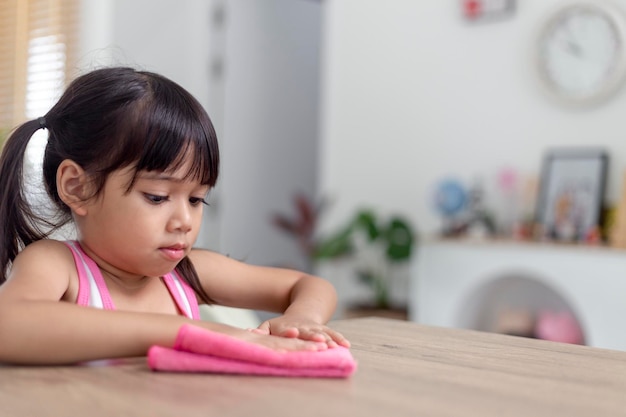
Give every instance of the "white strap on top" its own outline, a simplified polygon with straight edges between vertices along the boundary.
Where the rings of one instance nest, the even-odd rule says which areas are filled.
[[[79,244],[74,241],[68,241],[64,243],[71,249],[77,267],[79,278],[79,293],[77,299],[77,304],[103,309],[114,310],[115,308],[101,273],[94,261],[85,254]]]
[[[176,303],[179,309],[187,318],[198,319],[200,318],[199,310],[195,294],[191,287],[182,280],[176,271],[173,271],[162,277],[165,283]]]

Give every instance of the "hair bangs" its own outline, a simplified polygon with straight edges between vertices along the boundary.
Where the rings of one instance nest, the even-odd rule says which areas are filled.
[[[149,120],[141,124],[143,132],[133,132],[145,138],[143,144],[140,157],[135,167],[136,171],[152,171],[169,172],[176,171],[187,164],[188,168],[183,177],[186,180],[197,180],[203,185],[213,186],[217,183],[219,161],[217,143],[213,126],[207,114],[195,100],[191,102],[183,97],[177,97],[176,104],[168,106],[159,106],[144,113]]]

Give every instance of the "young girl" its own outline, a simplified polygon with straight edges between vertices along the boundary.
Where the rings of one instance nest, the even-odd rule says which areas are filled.
[[[332,286],[323,279],[290,270],[248,265],[218,254],[192,248],[198,234],[207,193],[217,183],[219,159],[217,139],[209,117],[196,100],[180,86],[157,74],[126,68],[103,68],[83,75],[71,83],[56,105],[44,117],[24,123],[8,138],[0,160],[0,362],[31,364],[53,364],[142,355],[153,345],[172,346],[180,326],[188,322],[278,350],[316,350],[349,345],[345,338],[325,325],[334,311],[337,296]],[[47,129],[48,139],[43,164],[43,175],[46,191],[59,211],[56,217],[45,216],[29,203],[23,180],[23,160],[29,139],[38,129]],[[198,320],[198,303],[215,304],[283,313],[252,331]],[[77,232],[77,241],[59,241],[48,238],[52,232],[71,221]]]

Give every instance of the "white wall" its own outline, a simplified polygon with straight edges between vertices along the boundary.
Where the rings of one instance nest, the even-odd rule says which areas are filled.
[[[209,77],[208,77],[210,1],[186,0],[182,1],[164,0],[83,0],[83,23],[81,39],[82,57],[80,64],[83,70],[103,65],[128,65],[147,70],[159,72],[173,79],[191,91],[204,106],[208,106]]]
[[[358,205],[372,205],[386,211],[402,212],[410,217],[423,235],[439,228],[439,220],[431,205],[433,185],[444,177],[454,176],[469,183],[479,176],[489,184],[501,168],[512,167],[524,175],[538,175],[543,152],[551,146],[590,145],[607,147],[611,157],[607,199],[614,202],[621,187],[621,173],[626,163],[625,126],[626,98],[624,91],[605,105],[586,110],[566,109],[547,99],[536,81],[533,66],[533,41],[542,22],[559,2],[555,0],[526,0],[517,2],[518,9],[512,19],[487,24],[469,25],[460,18],[459,1],[369,0],[326,0],[324,4],[322,118],[319,175],[321,193],[336,197],[336,204],[326,217],[325,228],[346,219]],[[626,1],[618,0],[619,4],[626,10]]]
[[[228,27],[226,35],[226,66],[223,153],[224,160],[220,199],[221,251],[252,263],[288,265],[302,268],[304,263],[293,241],[277,232],[270,223],[271,215],[276,212],[293,212],[292,197],[295,192],[300,191],[315,196],[317,162],[319,57],[321,10],[319,3],[306,0],[233,0],[228,2]]]

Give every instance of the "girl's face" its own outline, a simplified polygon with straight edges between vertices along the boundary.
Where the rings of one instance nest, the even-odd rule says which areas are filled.
[[[102,269],[119,276],[161,276],[171,271],[190,251],[197,237],[202,219],[203,207],[209,187],[191,179],[183,180],[188,167],[184,165],[175,172],[140,172],[131,190],[127,193],[127,188],[135,171],[127,168],[115,172],[110,175],[101,194],[87,203],[85,216],[76,216],[80,240],[86,251],[95,259]]]

